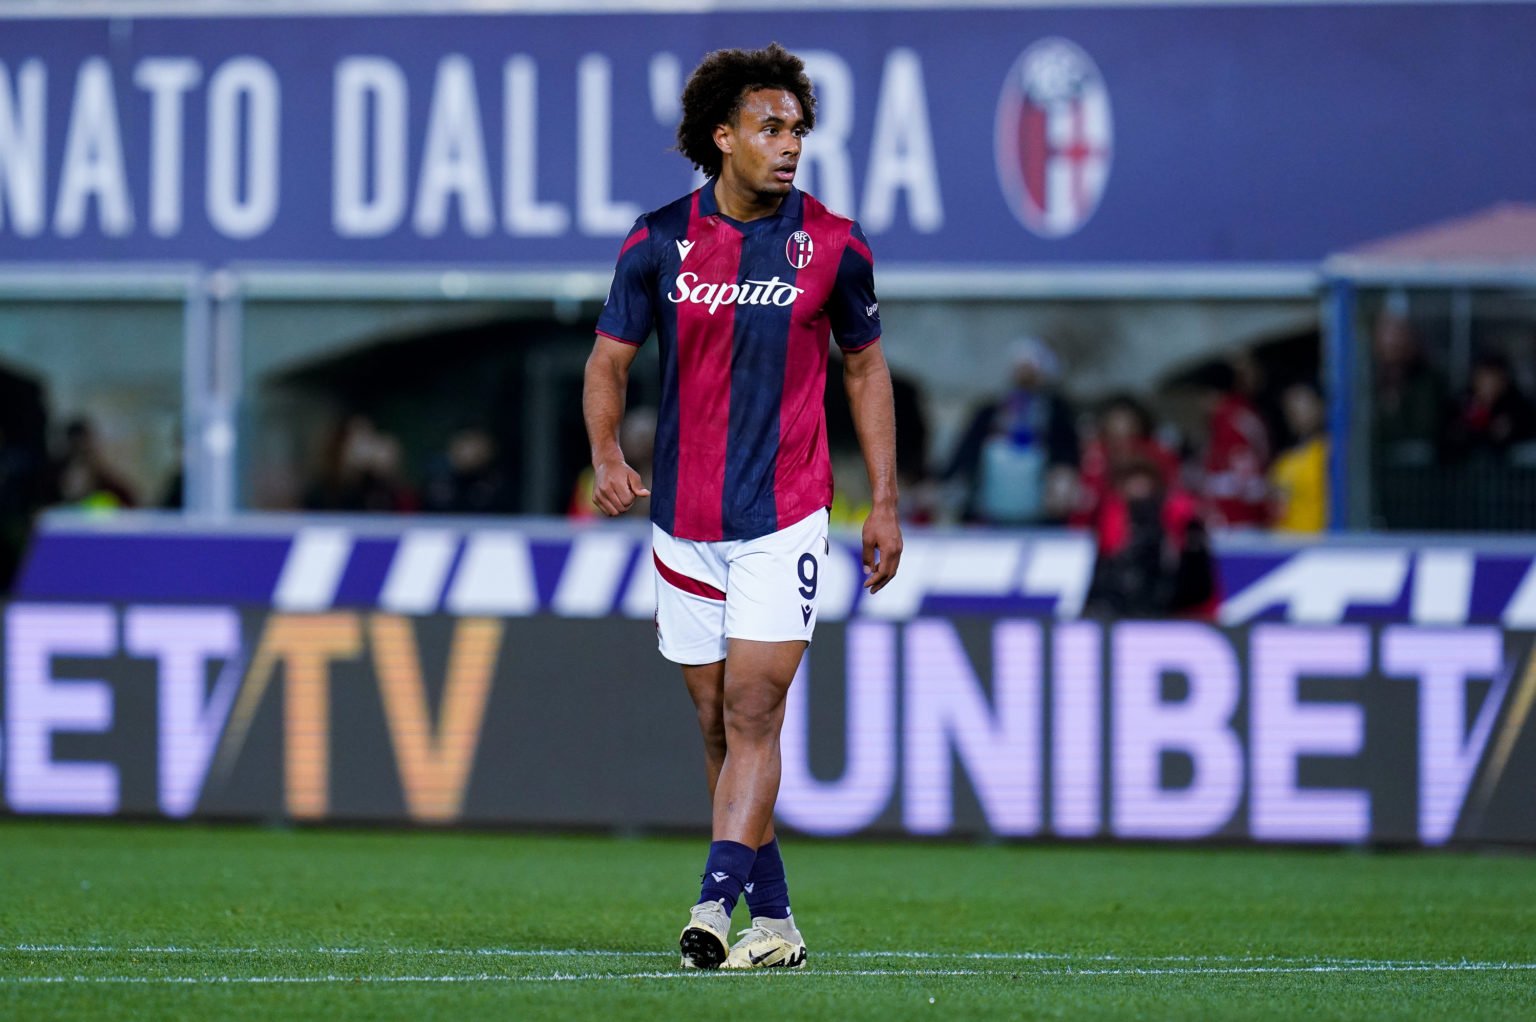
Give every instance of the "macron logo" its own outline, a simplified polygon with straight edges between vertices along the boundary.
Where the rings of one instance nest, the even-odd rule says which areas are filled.
[[[694,241],[680,239],[675,242],[680,258],[680,262],[685,261],[688,255],[695,243]]]
[[[712,879],[717,883],[722,882],[728,878],[728,873],[722,872],[711,872]]]

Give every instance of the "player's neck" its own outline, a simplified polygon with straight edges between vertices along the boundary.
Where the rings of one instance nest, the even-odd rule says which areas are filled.
[[[717,209],[723,215],[739,222],[746,222],[774,215],[782,204],[784,196],[763,194],[743,186],[728,173],[723,173],[714,183],[714,196]]]

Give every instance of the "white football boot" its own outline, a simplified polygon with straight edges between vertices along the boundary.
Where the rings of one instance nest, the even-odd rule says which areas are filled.
[[[792,918],[781,920],[754,916],[751,927],[740,931],[738,940],[731,948],[721,968],[731,969],[778,968],[799,968],[805,965],[807,953],[803,937],[794,924]]]
[[[722,903],[715,901],[699,903],[692,908],[690,921],[680,934],[681,965],[685,968],[708,969],[719,968],[726,959],[730,917],[725,911]]]

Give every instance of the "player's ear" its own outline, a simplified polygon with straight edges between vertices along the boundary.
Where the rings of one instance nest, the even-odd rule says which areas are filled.
[[[722,123],[714,128],[713,139],[717,147],[723,154],[728,155],[732,154],[731,131],[731,125]]]

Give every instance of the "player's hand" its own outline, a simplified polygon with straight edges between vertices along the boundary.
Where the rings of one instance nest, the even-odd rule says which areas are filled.
[[[608,516],[618,516],[628,511],[638,497],[649,497],[650,491],[642,485],[642,481],[638,473],[624,461],[616,460],[594,465],[594,480],[593,505]]]
[[[894,508],[877,508],[868,515],[862,530],[863,552],[863,566],[866,577],[863,584],[870,594],[878,593],[895,575],[899,565],[903,544],[899,522]]]

